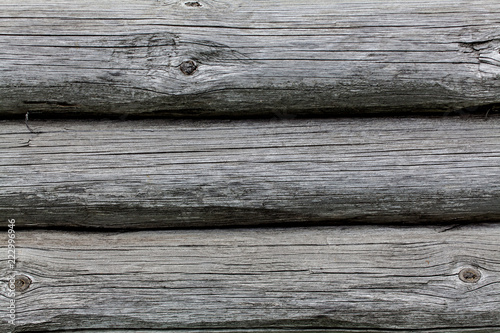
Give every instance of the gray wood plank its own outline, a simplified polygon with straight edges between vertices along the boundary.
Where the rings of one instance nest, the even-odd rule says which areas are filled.
[[[425,332],[495,332],[500,330],[500,224],[490,224],[451,229],[440,227],[422,227],[400,228],[373,226],[268,229],[184,230],[92,233],[47,231],[20,231],[16,233],[18,262],[17,273],[29,277],[33,283],[24,291],[16,293],[17,332],[113,329],[155,331],[181,329],[194,332],[208,330],[264,331],[331,330],[335,332],[374,332],[415,330]],[[475,268],[482,277],[475,283],[462,282],[458,275],[463,268]],[[2,264],[1,292],[5,295],[8,273]],[[0,314],[6,317],[7,301],[3,298]],[[2,233],[2,244],[4,254],[7,233]],[[0,326],[4,332],[7,326],[2,320]]]
[[[39,133],[30,133],[22,122],[0,121],[0,215],[18,219],[18,227],[166,228],[271,224],[394,223],[467,223],[472,221],[497,222],[500,217],[500,117],[496,116],[485,121],[481,118],[397,118],[261,121],[175,121],[161,120],[139,121],[34,121],[30,126]]]
[[[28,111],[66,115],[88,114],[194,116],[229,116],[343,114],[370,112],[396,112],[400,113],[447,110],[500,102],[500,2],[487,0],[465,1],[396,0],[392,1],[322,0],[312,2],[304,0],[202,0],[198,1],[160,0],[89,0],[83,1],[2,0],[0,7],[0,115],[24,114]]]

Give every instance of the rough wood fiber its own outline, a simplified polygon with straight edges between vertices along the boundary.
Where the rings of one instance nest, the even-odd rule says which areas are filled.
[[[89,0],[81,1],[59,0],[1,0],[0,8],[0,115],[24,114],[27,110],[68,115],[85,113],[132,114],[182,116],[305,114],[330,114],[368,112],[400,112],[443,110],[500,102],[500,2],[487,0],[463,1],[349,0],[277,0],[273,1],[261,0]]]
[[[170,228],[284,223],[288,225],[328,223],[406,223],[500,221],[500,117],[496,116],[485,121],[481,118],[460,119],[451,117],[430,119],[413,118],[211,122],[207,121],[40,121],[29,124],[38,134],[29,132],[23,122],[0,121],[0,215],[16,219],[19,227]]]
[[[89,329],[100,331],[108,328],[129,330],[150,329],[156,330],[179,329],[189,331],[200,329],[258,329],[277,328],[294,330],[309,329],[334,329],[338,332],[381,332],[392,329],[400,331],[416,329],[420,332],[496,332],[500,330],[500,224],[470,226],[457,229],[431,228],[343,227],[270,229],[149,231],[118,233],[74,233],[50,231],[18,231],[17,236],[18,273],[31,277],[32,283],[26,291],[17,294],[18,332],[41,332]],[[461,269],[471,267],[479,270],[482,278],[476,283],[463,283],[458,276]],[[6,277],[1,282],[0,292],[6,293]],[[7,306],[0,306],[0,312],[4,318]],[[6,236],[2,236],[2,246],[5,253]],[[5,333],[6,325],[2,321],[0,327]]]

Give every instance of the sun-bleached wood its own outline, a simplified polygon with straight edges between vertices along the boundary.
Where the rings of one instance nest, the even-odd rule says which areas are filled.
[[[393,228],[376,226],[268,229],[201,230],[177,230],[97,233],[45,231],[17,231],[17,273],[27,275],[33,281],[27,290],[16,294],[17,332],[43,332],[88,329],[99,331],[110,328],[130,330],[151,329],[155,330],[182,329],[189,331],[199,329],[271,329],[338,329],[332,332],[362,332],[416,329],[420,332],[493,332],[500,330],[500,253],[499,248],[500,224],[466,226],[462,228],[434,227]],[[481,279],[476,283],[464,283],[457,276],[463,268],[475,268],[481,273]],[[1,294],[6,294],[6,265],[2,265]],[[0,311],[2,318],[6,318],[7,302],[4,298]],[[1,235],[2,252],[6,253],[7,233]],[[0,327],[5,333],[7,325],[2,320]]]
[[[500,102],[500,2],[487,0],[466,1],[444,0],[391,1],[327,0],[310,1],[302,0],[88,0],[82,1],[58,0],[1,0],[0,8],[0,116],[23,114],[29,111],[65,115],[100,114],[126,115],[130,114],[180,116],[229,116],[339,114],[352,114],[366,112],[396,112],[400,113],[447,110]]]
[[[0,121],[0,215],[18,219],[18,227],[160,228],[173,228],[271,224],[302,225],[345,223],[414,223],[490,221],[500,221],[500,117],[496,115],[487,119],[448,117],[430,119],[416,118],[334,119],[267,121],[175,121],[163,120],[129,121],[37,121],[28,124],[36,133],[30,133],[23,122]]]

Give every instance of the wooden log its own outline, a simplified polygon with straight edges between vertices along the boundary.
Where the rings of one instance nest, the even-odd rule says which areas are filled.
[[[68,116],[85,114],[189,116],[234,116],[348,114],[368,112],[408,112],[447,111],[473,106],[500,102],[500,5],[498,1],[480,0],[469,2],[450,0],[387,1],[323,0],[312,2],[304,0],[199,0],[88,0],[82,1],[2,0],[0,4],[0,116],[15,116],[29,111]]]
[[[39,133],[30,133],[22,122],[4,121],[0,123],[0,181],[0,215],[17,219],[19,227],[126,228],[175,228],[283,224],[288,225],[350,223],[466,223],[474,221],[500,221],[500,117],[496,116],[485,121],[481,118],[399,118],[263,121],[177,121],[159,120],[137,121],[39,121],[30,123],[30,127]]]
[[[500,328],[500,253],[498,249],[500,225],[490,224],[451,229],[436,227],[393,228],[374,226],[271,229],[195,230],[147,231],[119,233],[76,233],[52,231],[18,231],[16,235],[18,260],[16,274],[27,282],[16,295],[17,332],[70,332],[84,330],[103,331],[109,329],[129,331],[155,330],[201,331],[250,332],[289,331],[336,332],[385,332],[417,330],[421,332],[497,332]],[[2,264],[1,292],[5,296],[9,275]],[[3,298],[0,314],[6,318],[8,301]],[[2,252],[6,253],[6,233],[2,233]],[[459,273],[469,269],[473,272],[463,280]],[[0,327],[6,333],[8,326],[2,320]]]

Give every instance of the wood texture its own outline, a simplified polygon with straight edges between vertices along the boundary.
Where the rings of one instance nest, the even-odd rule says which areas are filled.
[[[102,114],[126,115],[130,114],[176,116],[229,116],[339,114],[370,112],[415,112],[449,110],[500,102],[500,2],[485,0],[466,1],[444,0],[393,1],[377,0],[366,1],[320,0],[312,2],[303,0],[202,0],[198,1],[160,0],[90,0],[80,1],[58,0],[1,0],[0,7],[0,111],[1,116],[24,114],[28,111],[63,115]],[[185,61],[193,61],[197,68],[187,65]]]
[[[412,118],[398,118],[264,121],[170,121],[164,120],[132,121],[37,121],[29,124],[37,133],[30,133],[22,122],[0,121],[0,215],[17,219],[18,227],[163,228],[176,228],[274,224],[301,225],[344,223],[465,223],[481,221],[498,222],[500,216],[500,117],[463,119],[451,117],[430,119]]]
[[[129,331],[145,329],[197,331],[231,329],[260,331],[278,329],[344,332],[377,332],[415,330],[422,332],[497,332],[500,328],[500,253],[499,248],[500,224],[470,226],[451,230],[433,227],[397,228],[364,226],[315,228],[147,231],[118,233],[74,233],[51,231],[20,231],[16,233],[18,262],[17,271],[31,278],[32,283],[26,291],[17,293],[17,332],[42,332],[88,329],[96,331],[124,329]],[[469,266],[481,271],[481,279],[476,283],[466,283],[459,280],[458,273]],[[7,233],[2,233],[2,243],[4,253]],[[5,294],[7,286],[3,278],[0,289]],[[0,306],[0,313],[4,318],[7,306]],[[5,332],[7,327],[2,320],[0,327]]]

